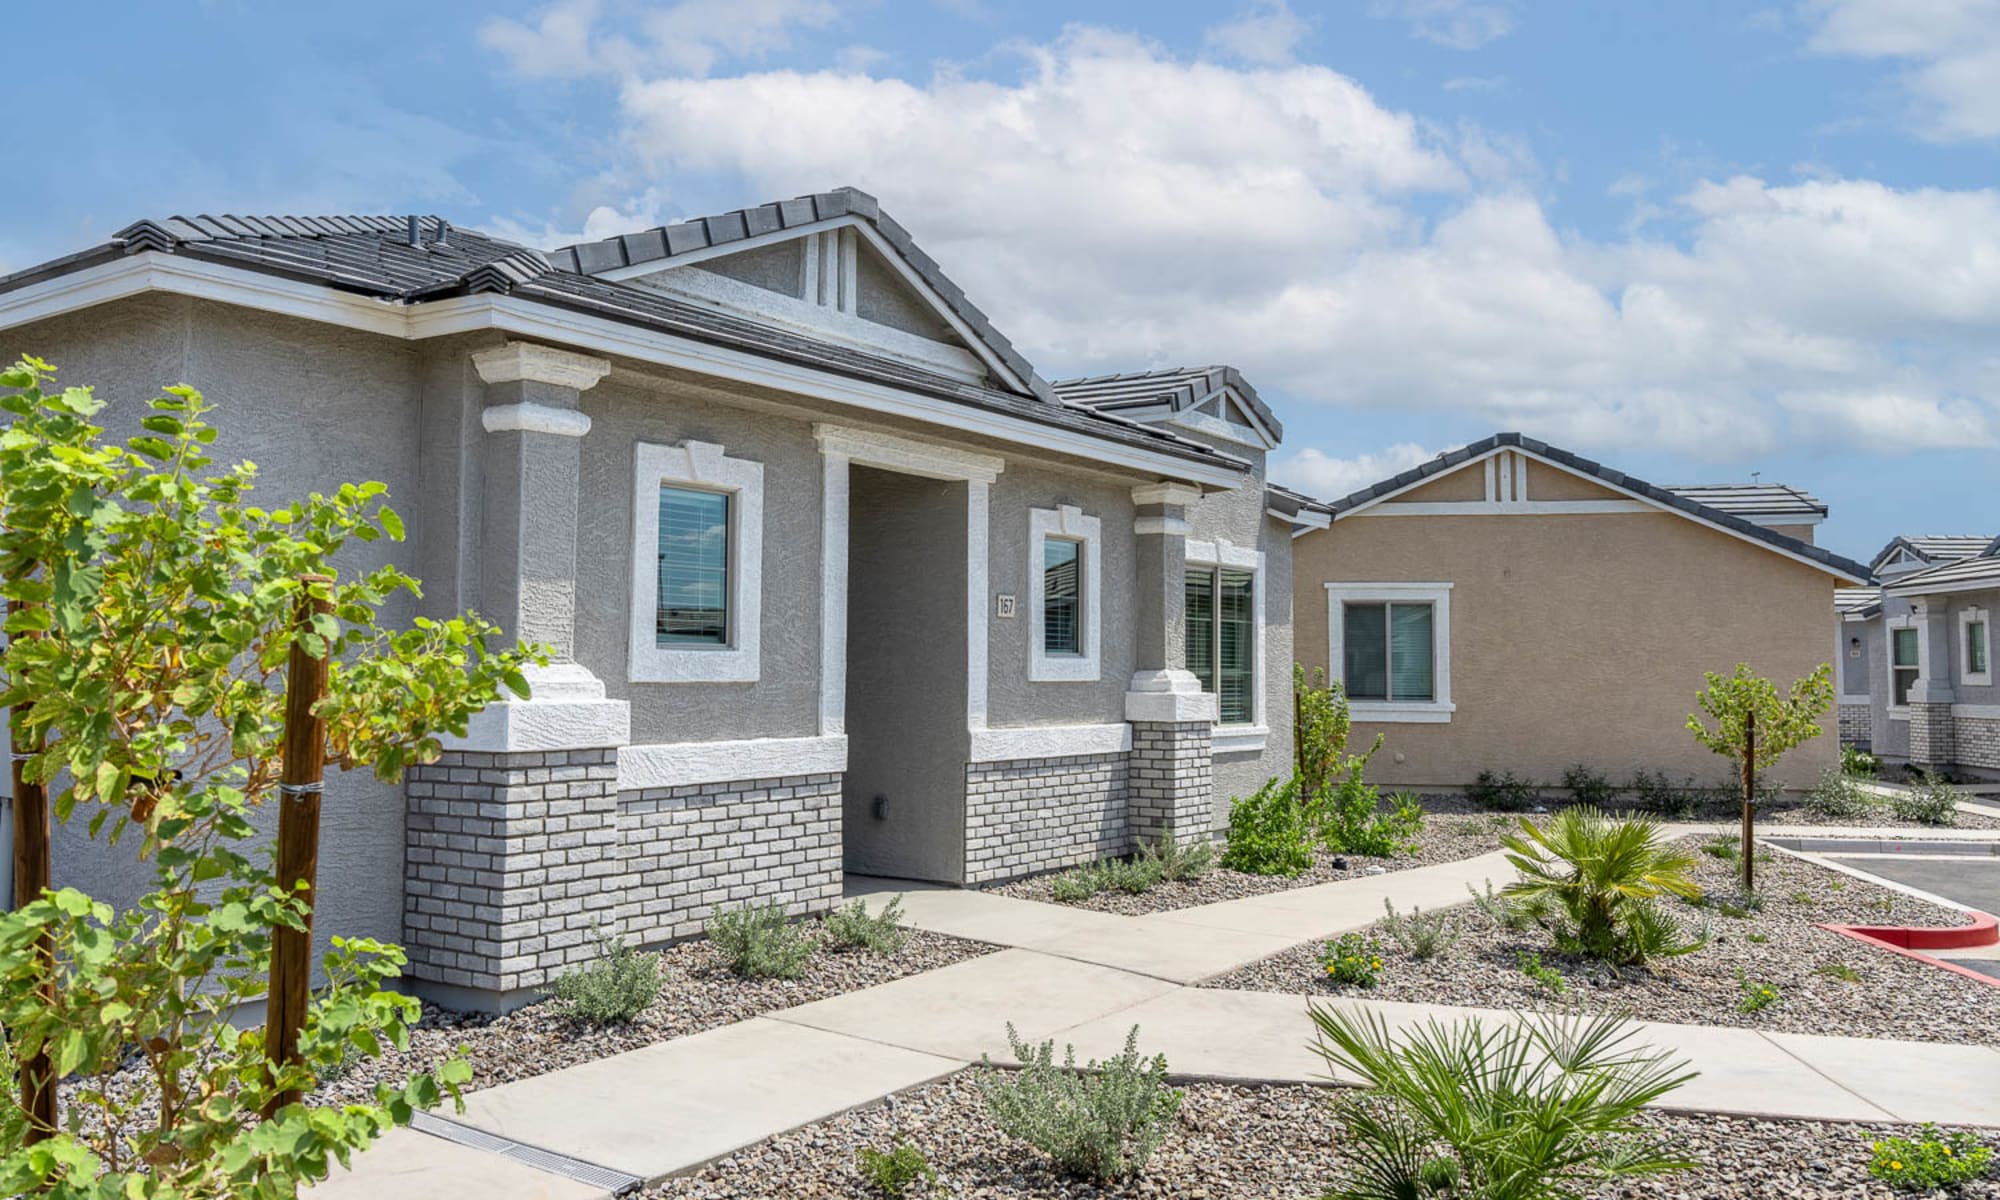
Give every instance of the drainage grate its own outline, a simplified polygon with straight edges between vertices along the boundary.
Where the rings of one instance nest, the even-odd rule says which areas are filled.
[[[620,1171],[532,1146],[427,1113],[419,1112],[413,1116],[410,1128],[464,1146],[497,1154],[537,1169],[605,1190],[616,1196],[635,1190],[644,1183],[644,1179]]]

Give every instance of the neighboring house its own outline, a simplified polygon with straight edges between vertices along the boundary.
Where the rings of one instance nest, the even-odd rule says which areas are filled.
[[[1290,769],[1290,532],[1324,518],[1263,485],[1264,459],[1282,431],[1247,383],[1229,369],[1049,385],[869,195],[841,189],[542,253],[423,218],[182,218],[134,223],[103,245],[0,280],[5,353],[34,352],[113,402],[106,419],[123,435],[161,384],[187,381],[218,403],[226,454],[254,459],[272,498],[355,478],[385,480],[412,533],[406,544],[358,549],[352,568],[387,559],[423,580],[426,596],[391,619],[477,610],[554,653],[528,701],[496,705],[438,761],[389,786],[353,771],[328,782],[319,929],[402,941],[418,984],[457,1003],[504,1007],[525,998],[611,933],[649,944],[695,933],[718,905],[774,900],[807,912],[835,903],[846,870],[970,885],[1130,851],[1141,838],[1209,836],[1234,794]],[[125,901],[144,887],[128,857],[67,828],[57,847],[57,880]]]
[[[1552,786],[1576,763],[1623,783],[1639,770],[1721,784],[1730,771],[1684,728],[1707,670],[1728,673],[1739,661],[1787,686],[1829,660],[1824,616],[1838,584],[1866,584],[1869,570],[1788,532],[1809,533],[1826,508],[1793,488],[1662,488],[1522,435],[1503,432],[1324,506],[1331,527],[1300,534],[1293,549],[1295,641],[1301,663],[1325,669],[1349,694],[1357,747],[1384,733],[1386,741],[1369,774],[1384,786],[1455,792],[1486,770]],[[1830,735],[1792,752],[1770,774],[1781,787],[1806,787],[1838,753]]]
[[[2000,538],[1982,535],[1896,537],[1877,554],[1873,565],[1881,586],[1842,592],[1836,604],[1843,654],[1842,741],[1871,751],[1891,764],[1978,778],[2000,778],[2000,687],[1995,687],[1993,617],[2000,604]]]

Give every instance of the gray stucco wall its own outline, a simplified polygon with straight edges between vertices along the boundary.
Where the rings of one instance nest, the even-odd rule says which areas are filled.
[[[1124,721],[1124,696],[1135,667],[1135,637],[1131,619],[1135,600],[1135,539],[1130,486],[1012,460],[991,488],[987,607],[989,638],[988,726],[993,727],[1110,723]],[[1033,509],[1053,509],[1070,504],[1101,520],[1100,670],[1098,680],[1083,682],[1030,681],[1034,573],[1041,567],[1031,554],[1030,514]],[[1016,596],[1016,617],[1006,620],[995,616],[994,597],[1005,594]]]
[[[218,465],[249,459],[260,468],[254,501],[271,507],[313,490],[330,491],[342,482],[376,480],[388,484],[390,504],[408,518],[417,515],[418,356],[400,341],[178,297],[145,296],[6,331],[6,354],[33,353],[56,364],[63,384],[92,386],[109,405],[99,420],[114,437],[130,435],[162,385],[185,382],[204,391],[221,434],[213,450]],[[331,934],[401,939],[404,811],[401,785],[382,783],[365,771],[331,775],[323,804],[316,940],[322,950]],[[148,889],[152,873],[135,862],[136,839],[114,847],[87,839],[87,814],[81,814],[55,838],[55,880],[124,906]],[[342,573],[363,571],[386,560],[416,574],[413,544],[355,543],[336,562]],[[402,626],[413,616],[412,605],[400,599],[382,612],[387,625]],[[260,827],[273,830],[278,812],[273,804],[258,813]]]
[[[855,467],[850,472],[850,511],[847,702],[848,769],[844,781],[843,834],[847,869],[862,873],[955,882],[963,879],[965,835],[966,687],[966,485]],[[875,797],[886,797],[886,816],[875,816]]]

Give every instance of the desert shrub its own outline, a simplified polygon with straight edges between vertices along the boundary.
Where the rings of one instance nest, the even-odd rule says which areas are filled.
[[[1032,1048],[1022,1041],[1010,1022],[1007,1028],[1008,1041],[1021,1069],[1010,1073],[997,1068],[985,1057],[977,1082],[992,1118],[1004,1133],[1027,1142],[1048,1155],[1059,1170],[1085,1179],[1113,1180],[1139,1171],[1166,1135],[1184,1095],[1166,1084],[1167,1064],[1164,1056],[1142,1057],[1137,1050],[1138,1026],[1132,1028],[1119,1055],[1103,1062],[1091,1061],[1079,1072],[1073,1046],[1067,1048],[1060,1068],[1053,1063],[1053,1039]]]
[[[1962,797],[1948,782],[1934,775],[1924,775],[1906,789],[1899,790],[1890,800],[1891,811],[1899,819],[1929,826],[1946,827],[1954,825],[1957,819],[1956,803]]]
[[[1677,811],[1681,802],[1681,792],[1665,774],[1640,771],[1635,774],[1625,788],[1633,807],[1661,816],[1671,815]]]
[[[1566,980],[1560,970],[1544,964],[1539,953],[1517,951],[1516,959],[1518,968],[1528,979],[1552,994],[1561,996],[1566,990]]]
[[[1050,883],[1052,899],[1062,903],[1079,903],[1090,899],[1111,886],[1104,863],[1088,864],[1073,868],[1054,877]]]
[[[1532,782],[1516,778],[1510,770],[1497,775],[1489,770],[1482,770],[1473,783],[1466,788],[1467,799],[1477,806],[1499,812],[1527,812],[1539,802],[1539,787]]]
[[[772,902],[761,906],[746,905],[738,908],[719,911],[706,923],[705,932],[733,972],[746,978],[797,978],[816,947],[789,920],[782,905]]]
[[[1806,795],[1803,806],[1810,812],[1831,819],[1853,819],[1867,816],[1877,808],[1879,802],[1862,786],[1857,777],[1838,768],[1829,767],[1821,776],[1818,782]]]
[[[1378,735],[1368,751],[1359,755],[1350,754],[1347,748],[1351,730],[1351,717],[1347,698],[1338,684],[1328,684],[1324,669],[1316,667],[1309,677],[1303,666],[1295,664],[1293,673],[1295,764],[1300,796],[1315,798],[1344,778],[1361,778],[1370,759],[1383,746],[1383,735]]]
[[[928,1187],[936,1183],[938,1174],[921,1151],[906,1142],[897,1141],[888,1152],[864,1146],[856,1153],[856,1166],[867,1185],[881,1195],[897,1200],[913,1192],[920,1183]]]
[[[1750,979],[1740,969],[1737,976],[1739,988],[1738,1010],[1745,1013],[1757,1013],[1776,1004],[1781,1000],[1781,991],[1776,985]]]
[[[1842,773],[1856,778],[1873,779],[1879,774],[1881,767],[1881,760],[1873,754],[1850,745],[1842,745],[1840,749],[1840,769]]]
[[[1496,925],[1511,931],[1525,930],[1535,923],[1533,913],[1519,902],[1503,894],[1496,894],[1490,879],[1485,882],[1484,892],[1466,885],[1476,908]]]
[[[1390,811],[1381,811],[1378,789],[1364,782],[1359,775],[1350,775],[1321,795],[1309,807],[1309,818],[1316,823],[1323,846],[1335,853],[1388,857],[1413,850],[1425,818],[1421,803],[1413,793],[1399,793],[1392,797]]]
[[[1859,984],[1864,980],[1859,971],[1843,962],[1836,962],[1816,968],[1815,973],[1822,977],[1843,982]]]
[[[1702,843],[1700,850],[1706,856],[1729,862],[1737,862],[1740,856],[1740,835],[1718,835]]]
[[[1282,781],[1272,778],[1252,796],[1236,800],[1231,807],[1227,842],[1222,858],[1223,866],[1252,875],[1295,876],[1310,868],[1313,860],[1313,831],[1301,795],[1299,778]]]
[[[635,950],[618,937],[601,941],[602,956],[590,964],[562,973],[553,983],[554,1006],[559,1015],[591,1025],[602,1026],[627,1023],[652,1003],[661,987],[657,957]]]
[[[1212,840],[1205,835],[1198,834],[1185,839],[1176,839],[1169,834],[1154,842],[1142,843],[1139,854],[1142,860],[1155,864],[1160,878],[1167,881],[1193,881],[1201,878],[1214,869],[1217,857]]]
[[[1415,908],[1407,915],[1399,914],[1390,900],[1384,899],[1385,916],[1381,924],[1384,930],[1403,952],[1419,962],[1439,957],[1448,952],[1459,940],[1460,934],[1447,913],[1435,912],[1427,915],[1419,908]]]
[[[1569,791],[1574,803],[1602,808],[1607,807],[1619,798],[1620,790],[1605,775],[1579,763],[1565,769],[1561,785]]]
[[[1590,956],[1618,966],[1641,964],[1651,958],[1691,952],[1704,942],[1687,936],[1657,902],[1661,896],[1697,897],[1702,893],[1691,877],[1695,859],[1675,843],[1661,840],[1657,824],[1647,818],[1611,818],[1592,808],[1565,809],[1540,826],[1522,817],[1519,832],[1501,839],[1520,875],[1503,893],[1527,905],[1563,952]]]
[[[1872,1143],[1869,1170],[1873,1177],[1899,1190],[1926,1191],[1951,1188],[1986,1176],[1994,1152],[1971,1133],[1942,1134],[1933,1124],[1925,1123],[1914,1137],[1892,1136]]]
[[[898,926],[901,913],[900,897],[894,897],[879,913],[870,914],[865,900],[858,899],[829,913],[824,922],[825,933],[835,946],[847,948],[864,948],[879,955],[892,956],[899,952],[908,941],[909,933]]]
[[[1109,860],[1103,864],[1104,877],[1109,887],[1130,894],[1143,894],[1159,884],[1164,877],[1163,867],[1157,859],[1149,859],[1142,855],[1128,860]]]
[[[1325,976],[1336,984],[1373,989],[1378,983],[1382,968],[1381,947],[1377,942],[1358,933],[1348,933],[1326,943],[1322,955],[1322,965]]]
[[[1447,1025],[1432,1020],[1397,1037],[1379,1015],[1312,1006],[1320,1054],[1334,1070],[1361,1078],[1363,1090],[1338,1094],[1334,1103],[1354,1163],[1328,1194],[1330,1200],[1380,1200],[1387,1197],[1546,1200],[1584,1195],[1610,1178],[1671,1172],[1696,1165],[1639,1123],[1642,1109],[1693,1078],[1685,1063],[1632,1043],[1638,1029],[1607,1013],[1573,1018],[1537,1017],[1488,1025],[1473,1020]]]

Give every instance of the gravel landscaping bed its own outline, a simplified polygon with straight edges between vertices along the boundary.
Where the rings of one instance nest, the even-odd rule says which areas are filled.
[[[2000,989],[1816,928],[1816,923],[1952,926],[1966,923],[1962,915],[1796,859],[1774,854],[1756,864],[1763,909],[1739,919],[1677,901],[1670,908],[1692,927],[1709,918],[1714,942],[1688,956],[1660,960],[1654,968],[1617,972],[1595,962],[1556,955],[1541,930],[1508,931],[1468,904],[1451,912],[1461,940],[1439,959],[1415,961],[1376,927],[1383,963],[1379,985],[1367,990],[1338,987],[1325,979],[1319,945],[1309,943],[1214,980],[1204,986],[1318,995],[1342,992],[1374,998],[1497,1008],[1624,1007],[1647,1020],[1735,1026],[1806,1033],[2000,1045]],[[1701,854],[1695,877],[1713,900],[1737,897],[1737,864]],[[1527,977],[1519,966],[1521,953],[1535,954],[1564,975],[1567,990],[1559,997]],[[1780,999],[1757,1012],[1743,1012],[1739,970],[1744,979],[1777,987]],[[1853,981],[1826,973],[1841,966],[1856,974]]]
[[[1934,831],[1939,828],[1895,817],[1885,799],[1864,817],[1829,817],[1808,808],[1802,803],[1789,798],[1783,802],[1759,806],[1756,820],[1760,826],[1843,826]],[[1659,812],[1616,803],[1604,807],[1604,811],[1613,815],[1650,817],[1670,827],[1685,823],[1732,824],[1740,818],[1740,807],[1733,801],[1726,803],[1704,803],[1693,811],[1662,816]],[[1425,795],[1422,801],[1427,814],[1496,815],[1461,796]],[[2000,818],[1959,812],[1951,829],[2000,830]],[[1564,797],[1551,796],[1543,800],[1536,811],[1519,814],[1533,816],[1570,806]],[[1966,792],[1963,799],[1979,799]]]
[[[1106,891],[1070,906],[1126,915],[1142,915],[1325,883],[1460,860],[1499,850],[1499,833],[1514,826],[1514,818],[1492,813],[1429,816],[1418,839],[1418,851],[1386,858],[1316,852],[1313,867],[1296,877],[1259,876],[1218,867],[1199,879],[1164,882],[1141,894]],[[1056,903],[1050,891],[1055,873],[998,884],[989,891],[1017,898]]]
[[[770,1139],[644,1192],[654,1200],[811,1200],[872,1195],[853,1165],[859,1147],[886,1149],[902,1138],[924,1153],[940,1178],[936,1189],[912,1189],[912,1197],[1019,1198],[1128,1198],[1132,1200],[1303,1200],[1323,1196],[1344,1168],[1328,1091],[1308,1086],[1264,1087],[1190,1084],[1174,1129],[1140,1175],[1107,1187],[1055,1176],[1031,1147],[1008,1140],[989,1120],[970,1071],[867,1108]],[[1675,1138],[1701,1166],[1672,1176],[1611,1182],[1590,1193],[1590,1200],[1746,1200],[1781,1197],[1799,1200],[1884,1200],[1900,1194],[1868,1178],[1869,1142],[1898,1128],[1649,1113],[1646,1123]],[[1963,1200],[2000,1198],[2000,1184],[1988,1179],[1954,1193]]]
[[[368,1095],[377,1080],[396,1082],[454,1054],[463,1045],[473,1068],[472,1090],[530,1077],[944,966],[992,952],[998,947],[926,931],[910,931],[909,941],[891,958],[858,949],[817,951],[798,979],[743,979],[731,973],[705,938],[678,944],[657,952],[662,984],[657,1000],[627,1025],[595,1027],[559,1017],[547,1001],[501,1016],[467,1013],[427,1004],[421,1024],[412,1031],[409,1049],[356,1065],[346,1076],[322,1089],[322,1098],[335,1102]],[[808,936],[818,936],[818,921],[803,925]]]

